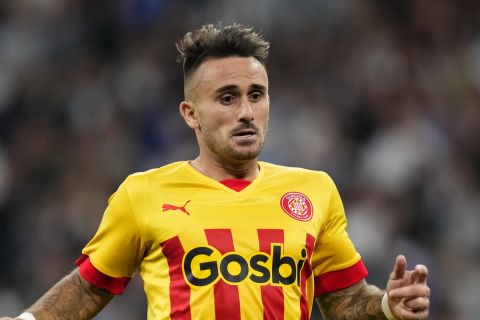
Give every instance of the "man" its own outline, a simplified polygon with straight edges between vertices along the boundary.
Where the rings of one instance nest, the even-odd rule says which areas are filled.
[[[188,126],[194,129],[199,147],[199,156],[191,161],[177,162],[160,168],[129,176],[110,199],[98,232],[84,249],[82,257],[77,260],[78,268],[58,283],[17,319],[91,319],[117,294],[121,294],[137,268],[143,279],[148,301],[148,319],[308,319],[315,298],[326,319],[428,319],[429,289],[426,283],[427,267],[420,265],[408,272],[405,256],[398,256],[387,284],[386,293],[364,281],[367,271],[346,232],[346,221],[341,200],[333,181],[325,173],[296,168],[289,168],[258,161],[267,130],[269,113],[268,77],[265,67],[269,45],[250,28],[237,25],[218,27],[208,25],[185,36],[177,45],[179,60],[183,65],[185,100],[180,103],[179,111]]]

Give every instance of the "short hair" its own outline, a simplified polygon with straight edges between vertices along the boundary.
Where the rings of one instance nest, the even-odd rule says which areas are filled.
[[[178,51],[177,61],[183,66],[184,79],[187,79],[200,65],[204,61],[211,58],[218,58],[235,56],[244,57],[253,57],[259,61],[264,66],[265,66],[269,51],[270,44],[263,39],[263,37],[254,31],[253,27],[240,25],[241,24],[234,24],[225,26],[208,24],[197,30],[188,33],[180,40],[175,44]]]

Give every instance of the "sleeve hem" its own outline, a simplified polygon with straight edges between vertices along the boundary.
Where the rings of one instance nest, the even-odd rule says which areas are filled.
[[[331,292],[347,288],[353,285],[359,281],[367,277],[368,272],[362,260],[359,260],[358,262],[351,266],[347,268],[335,271],[328,272],[321,275],[315,277],[315,296],[321,295],[325,293]]]
[[[118,278],[109,276],[101,272],[93,266],[88,255],[83,255],[75,261],[76,264],[79,268],[80,274],[84,279],[90,283],[95,286],[106,290],[110,293],[116,295],[122,295],[131,278],[127,277],[120,277]]]

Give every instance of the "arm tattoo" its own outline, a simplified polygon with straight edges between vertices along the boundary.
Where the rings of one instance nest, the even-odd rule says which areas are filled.
[[[35,315],[37,320],[84,320],[91,319],[106,306],[113,296],[104,290],[95,287],[82,278],[77,269],[64,278],[53,287],[32,306],[27,310]]]
[[[363,279],[362,281],[348,288],[334,292],[325,294],[317,298],[320,308],[325,319],[346,320],[387,320],[381,308],[381,300],[384,292],[372,285],[368,285]]]

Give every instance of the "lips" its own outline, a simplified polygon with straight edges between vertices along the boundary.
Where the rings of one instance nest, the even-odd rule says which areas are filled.
[[[239,130],[233,133],[233,136],[238,137],[247,137],[252,136],[256,134],[256,130],[252,129],[242,129],[244,130]]]
[[[232,130],[232,136],[239,137],[246,137],[256,135],[259,130],[258,129],[254,124],[249,122],[250,123],[245,123],[238,126]]]

